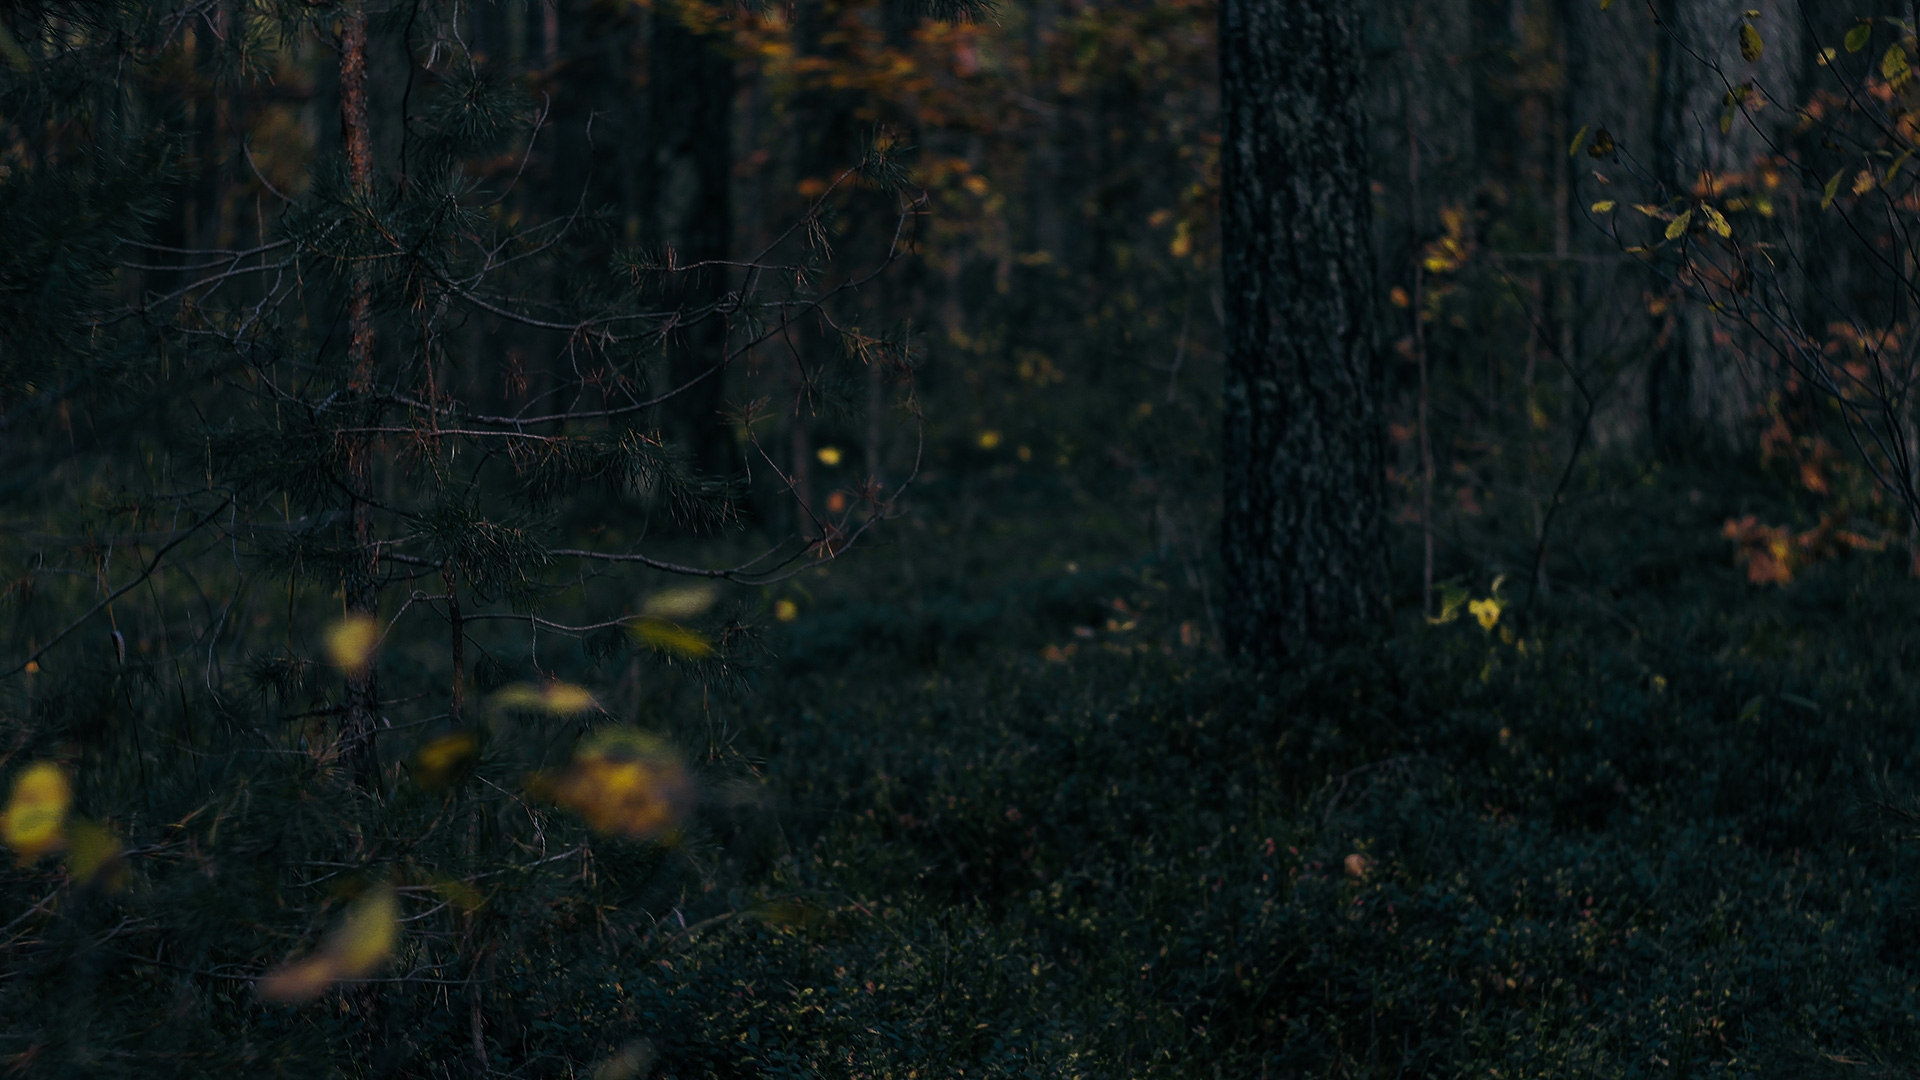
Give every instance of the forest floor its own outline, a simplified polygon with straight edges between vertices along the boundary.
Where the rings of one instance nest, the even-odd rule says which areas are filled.
[[[994,574],[950,573],[945,593],[872,553],[860,587],[818,588],[800,619],[772,638],[761,688],[713,714],[726,739],[754,760],[769,792],[716,849],[738,916],[671,940],[607,1001],[561,1006],[629,1015],[662,1053],[655,1076],[1795,1076],[1920,1077],[1920,831],[1916,587],[1900,556],[1862,554],[1809,567],[1787,586],[1751,585],[1719,528],[1746,496],[1705,498],[1676,479],[1656,493],[1570,515],[1563,561],[1579,568],[1525,619],[1512,584],[1499,622],[1404,620],[1392,636],[1258,675],[1231,667],[1203,644],[1174,559],[1067,561],[1045,552]],[[1476,598],[1490,583],[1461,577]]]

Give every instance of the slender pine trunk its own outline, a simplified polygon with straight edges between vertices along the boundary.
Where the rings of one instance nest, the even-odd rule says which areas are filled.
[[[372,155],[367,96],[367,20],[362,0],[348,0],[343,7],[339,67],[342,131],[348,180],[354,199],[364,205],[372,191]],[[356,562],[342,580],[348,614],[372,618],[377,614],[379,557],[368,498],[373,492],[372,445],[370,436],[355,434],[346,436],[345,468]],[[371,788],[377,781],[377,756],[374,743],[378,712],[376,666],[371,655],[365,664],[347,674],[340,761],[362,785]],[[372,277],[366,262],[357,262],[349,274],[348,327],[348,396],[357,406],[374,388],[375,341],[372,320]],[[364,423],[363,409],[354,410]]]

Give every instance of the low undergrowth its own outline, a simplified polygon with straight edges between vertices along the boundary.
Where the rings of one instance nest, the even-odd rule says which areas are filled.
[[[1196,650],[1088,651],[1062,662],[985,651],[935,669],[871,667],[795,680],[758,698],[740,742],[766,749],[766,829],[728,851],[741,862],[732,916],[691,930],[663,927],[664,951],[613,988],[628,1032],[654,1041],[660,1077],[813,1076],[1913,1076],[1920,1057],[1920,896],[1904,803],[1920,746],[1909,640],[1822,612],[1899,605],[1912,588],[1862,563],[1834,570],[1784,605],[1772,594],[1741,608],[1668,619],[1655,637],[1620,616],[1568,617],[1510,642],[1468,620],[1417,629],[1256,678]]]

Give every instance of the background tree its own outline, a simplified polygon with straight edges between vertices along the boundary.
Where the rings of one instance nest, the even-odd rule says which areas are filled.
[[[1283,656],[1306,648],[1319,634],[1385,618],[1387,602],[1381,364],[1375,351],[1360,12],[1351,6],[1227,0],[1220,7],[1221,93],[1224,120],[1221,183],[1226,345],[1223,549],[1227,586],[1224,624],[1228,649],[1263,657]]]

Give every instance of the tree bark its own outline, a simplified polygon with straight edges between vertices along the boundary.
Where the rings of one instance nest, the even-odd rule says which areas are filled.
[[[367,81],[367,20],[362,0],[348,0],[343,9],[339,55],[343,145],[348,181],[355,199],[364,203],[372,193],[372,143],[368,124]],[[347,436],[345,472],[350,494],[351,527],[359,564],[346,574],[343,586],[348,613],[373,618],[377,609],[379,556],[373,533],[372,508],[364,499],[373,490],[371,437],[357,434]],[[347,674],[340,752],[341,764],[365,787],[372,788],[378,779],[374,739],[379,708],[375,661],[370,655],[363,666]],[[372,279],[364,260],[350,270],[348,310],[348,394],[356,400],[372,394],[375,356],[371,307]]]
[[[1373,334],[1369,196],[1362,91],[1362,17],[1356,0],[1223,0],[1219,13],[1223,114],[1222,213],[1228,375],[1225,382],[1223,555],[1228,582],[1225,634],[1228,651],[1264,660],[1291,656],[1331,634],[1383,620],[1388,610],[1382,367]]]
[[[1801,18],[1792,5],[1751,6],[1742,0],[1669,0],[1659,9],[1662,26],[1658,118],[1660,180],[1672,193],[1704,196],[1717,203],[1724,178],[1750,176],[1759,157],[1769,154],[1780,134],[1793,123],[1800,89]],[[1686,304],[1675,309],[1662,346],[1654,355],[1648,379],[1648,416],[1655,447],[1663,456],[1678,459],[1737,450],[1761,397],[1739,351],[1715,340],[1716,315],[1702,305]],[[1740,54],[1736,30],[1748,9],[1760,12],[1752,21],[1765,45],[1760,57],[1749,63]],[[1756,89],[1747,109],[1728,108],[1728,85],[1738,86],[1750,79]]]

